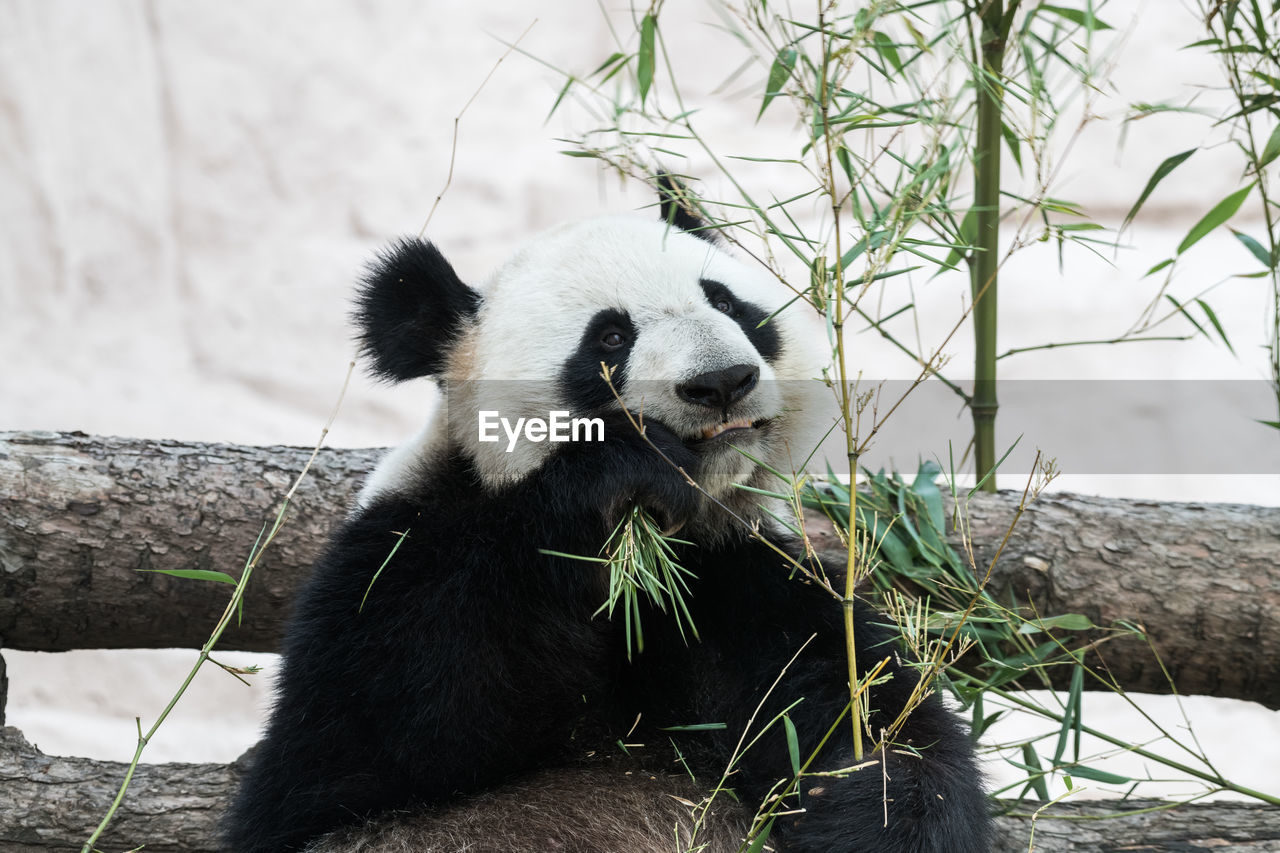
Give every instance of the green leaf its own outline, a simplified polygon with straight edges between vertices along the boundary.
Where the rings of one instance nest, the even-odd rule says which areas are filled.
[[[1034,790],[1041,801],[1047,802],[1049,798],[1047,786],[1040,761],[1032,743],[1023,743],[1022,750],[1025,766],[1032,774],[1028,781],[1028,786]]]
[[[395,543],[390,549],[386,557],[373,575],[366,590],[359,606],[356,612],[361,612],[374,585],[377,581],[383,571],[397,552],[409,534],[409,527],[404,530],[395,534],[397,538]]]
[[[1209,337],[1208,333],[1191,315],[1186,309],[1184,305],[1180,303],[1170,294],[1165,294],[1165,299],[1172,303],[1176,307],[1177,311],[1203,335]]]
[[[1082,778],[1107,784],[1122,784],[1136,781],[1130,777],[1124,776],[1095,769],[1082,765],[1072,765],[1069,772],[1076,778]]]
[[[608,57],[604,62],[593,71],[589,76],[594,76],[598,75],[621,60],[625,59],[625,54],[619,52],[615,52]]]
[[[1174,258],[1168,258],[1154,265],[1145,273],[1143,277],[1148,277],[1157,272],[1173,264],[1177,260]]]
[[[637,64],[637,77],[642,107],[653,80],[655,57],[656,17],[652,14],[646,14],[641,25],[641,36]]]
[[[661,727],[658,728],[662,731],[675,732],[696,732],[726,730],[728,725],[722,722],[720,723],[706,723]]]
[[[945,532],[945,514],[941,492],[934,480],[942,473],[940,467],[933,460],[927,460],[921,464],[911,487],[912,491],[924,501],[928,514],[928,519],[936,531],[940,533]]]
[[[1223,199],[1198,222],[1191,229],[1177,248],[1177,255],[1182,254],[1214,229],[1228,220],[1236,213],[1255,186],[1255,182],[1240,189]]]
[[[1075,631],[1089,630],[1097,627],[1088,617],[1082,614],[1071,613],[1029,621],[1019,627],[1018,633],[1025,635],[1037,633],[1053,629],[1059,629]]]
[[[1276,126],[1265,145],[1259,160],[1258,167],[1260,169],[1275,160],[1280,154],[1280,125]]]
[[[1204,300],[1197,298],[1196,301],[1218,333],[1224,343],[1232,354],[1236,355],[1233,347],[1228,339],[1224,330],[1216,315],[1209,305]]]
[[[180,578],[227,583],[233,585],[237,583],[236,579],[221,571],[205,570],[173,570],[140,569],[136,571],[163,574]]]
[[[772,64],[769,74],[764,97],[757,118],[757,122],[774,98],[783,92],[786,84],[790,78],[798,55],[796,49],[788,47],[780,51]]]
[[[565,82],[558,94],[544,122],[549,121],[559,107],[576,79],[570,76],[566,78]]]
[[[856,185],[855,172],[851,154],[842,143],[836,150],[836,157],[849,182]]]
[[[1160,182],[1179,165],[1195,153],[1198,149],[1193,148],[1167,158],[1160,164],[1152,175],[1139,197],[1124,219],[1121,228],[1126,228],[1136,215],[1149,196]]]
[[[873,45],[880,57],[893,66],[895,72],[901,73],[903,67],[894,42],[889,36],[882,32],[876,31],[872,33]]]
[[[1065,751],[1070,733],[1080,720],[1081,694],[1083,686],[1083,667],[1078,665],[1073,668],[1068,700],[1064,710],[1061,727],[1053,759],[1055,766],[1059,763]]]
[[[762,853],[770,835],[775,819],[769,821],[747,848],[746,853]]]
[[[1273,89],[1280,90],[1280,78],[1260,72],[1256,70],[1250,70],[1246,72],[1251,76],[1265,83]]]
[[[1256,240],[1248,235],[1234,229],[1230,229],[1234,235],[1250,252],[1261,263],[1268,269],[1273,269],[1275,265],[1268,251]]]
[[[1049,12],[1057,15],[1079,26],[1083,26],[1092,31],[1100,31],[1114,28],[1099,19],[1089,11],[1062,7],[1053,5],[1042,4],[1035,11],[1040,12]]]
[[[1010,128],[1008,124],[1002,121],[1001,126],[1001,132],[1006,144],[1020,171],[1022,168],[1022,164],[1020,148],[1020,140],[1016,133]]]
[[[975,250],[976,232],[977,228],[976,211],[971,208],[965,215],[961,222],[958,235],[963,245],[957,245],[947,256],[938,272],[955,269],[958,262],[968,256],[969,252]]]
[[[789,716],[784,714],[783,721],[787,744],[788,752],[792,768],[793,776],[799,777],[800,773],[800,765],[798,737],[795,727]]]

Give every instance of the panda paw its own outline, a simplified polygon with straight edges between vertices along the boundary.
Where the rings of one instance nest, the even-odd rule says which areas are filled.
[[[636,501],[652,515],[664,531],[671,532],[680,527],[702,509],[703,497],[695,484],[697,457],[674,432],[658,422],[650,422],[645,425],[643,437],[646,446],[639,451],[648,454],[650,458],[633,469],[639,477],[635,494]]]

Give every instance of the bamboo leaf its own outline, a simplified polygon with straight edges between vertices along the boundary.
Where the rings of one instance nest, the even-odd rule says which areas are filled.
[[[901,73],[903,68],[896,46],[892,39],[883,32],[875,31],[872,35],[872,42],[875,49],[882,59],[889,63],[897,73]]]
[[[1001,132],[1006,144],[1020,172],[1022,168],[1022,164],[1019,138],[1006,122],[1001,122]]]
[[[772,830],[774,819],[770,820],[746,849],[745,853],[762,853],[764,849]]]
[[[924,501],[928,514],[928,518],[935,530],[940,533],[945,531],[945,514],[941,492],[935,481],[942,472],[940,466],[931,460],[927,460],[920,465],[916,477],[910,489]]]
[[[637,78],[642,107],[652,84],[655,61],[655,47],[656,19],[653,14],[646,14],[641,25],[641,35],[639,51],[637,61]]]
[[[1083,733],[1083,716],[1081,703],[1082,699],[1078,699],[1076,706],[1076,713],[1073,726],[1074,730],[1074,757],[1078,762],[1080,758],[1082,737]],[[1073,673],[1071,687],[1071,694],[1076,695],[1083,687],[1084,666],[1077,660]]]
[[[1095,769],[1082,765],[1075,765],[1070,768],[1071,775],[1077,778],[1082,778],[1107,784],[1122,784],[1135,781],[1133,778]]]
[[[1178,312],[1200,332],[1204,337],[1209,337],[1207,332],[1191,315],[1186,309],[1184,305],[1180,303],[1171,295],[1165,293],[1165,298],[1175,306]]]
[[[149,569],[138,569],[139,572],[156,573],[182,578],[224,583],[236,585],[237,581],[225,572],[210,570],[193,570],[179,569],[171,570]]]
[[[1228,349],[1234,355],[1236,355],[1235,351],[1226,334],[1222,326],[1211,307],[1202,299],[1197,298],[1196,301],[1217,332]]]
[[[566,78],[565,82],[558,94],[544,122],[544,123],[550,120],[560,106],[575,80],[572,76]]]
[[[1248,235],[1231,228],[1232,233],[1253,256],[1268,269],[1274,269],[1275,264],[1269,252],[1256,240]]]
[[[1222,200],[1199,221],[1195,224],[1177,248],[1177,255],[1182,254],[1214,229],[1229,220],[1238,210],[1257,182],[1248,185],[1233,193]]]
[[[759,111],[757,115],[757,122],[761,117],[766,109],[775,97],[783,92],[785,86],[789,79],[794,68],[798,52],[793,48],[788,47],[781,50],[772,64],[768,77],[765,94]]]
[[[793,776],[799,777],[800,773],[800,763],[798,737],[794,724],[788,715],[783,715],[784,732],[786,736],[788,752],[792,768]]]
[[[1026,635],[1037,633],[1053,629],[1059,629],[1075,631],[1089,630],[1097,627],[1088,617],[1082,614],[1070,613],[1028,621],[1019,628],[1018,633]]]
[[[1122,230],[1129,225],[1147,199],[1159,183],[1178,166],[1199,150],[1194,148],[1167,158],[1159,165],[1150,178],[1138,199],[1125,217],[1121,226]]]
[[[958,235],[963,245],[958,245],[952,249],[937,272],[939,273],[946,270],[954,270],[959,261],[968,256],[969,252],[977,250],[974,244],[976,240],[976,210],[970,209],[965,215],[961,222]]]
[[[597,76],[616,63],[626,58],[624,53],[616,52],[612,54],[592,72],[589,76]]]
[[[1000,458],[992,467],[968,492],[967,497],[970,498],[980,490],[990,477],[994,475],[1000,466],[1014,450],[1023,436],[1020,434]]]
[[[1114,28],[1094,16],[1090,10],[1073,9],[1054,5],[1042,4],[1034,11],[1039,12],[1047,12],[1057,15],[1070,22],[1083,27],[1092,32],[1114,29]]]
[[[1278,125],[1271,134],[1264,147],[1258,163],[1258,168],[1261,169],[1276,159],[1280,154],[1280,125]]]
[[[1021,747],[1026,769],[1032,774],[1028,780],[1028,786],[1034,790],[1041,801],[1047,802],[1049,798],[1047,785],[1043,775],[1043,769],[1033,745],[1025,742]]]
[[[1080,707],[1083,684],[1083,666],[1076,666],[1073,670],[1068,700],[1065,706],[1061,725],[1053,759],[1055,766],[1059,763],[1065,751],[1070,733],[1081,716]]]

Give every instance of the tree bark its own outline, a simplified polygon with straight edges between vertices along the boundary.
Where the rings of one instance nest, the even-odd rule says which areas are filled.
[[[75,433],[0,433],[0,646],[25,650],[59,651],[79,648],[200,647],[227,604],[230,586],[154,573],[159,569],[218,569],[237,578],[265,524],[271,524],[282,500],[311,453],[304,448],[240,446],[98,437]],[[227,628],[222,648],[274,652],[294,590],[356,492],[359,477],[373,466],[378,450],[323,450],[296,494],[286,522],[247,590],[243,622]]]
[[[1035,849],[1041,853],[1103,853],[1126,850],[1176,850],[1280,851],[1280,809],[1241,803],[1200,804],[1106,820],[1096,820],[1099,816],[1168,805],[1149,801],[1059,803],[1035,821]],[[0,734],[0,848],[8,853],[43,853],[79,850],[107,810],[128,767],[121,763],[42,755],[14,729],[6,728]],[[214,853],[217,822],[238,782],[239,765],[140,764],[122,806],[96,847],[105,851],[129,850],[144,843],[147,853]],[[997,818],[998,839],[992,853],[1026,853],[1031,830],[1030,808],[1020,815]]]
[[[1233,853],[1273,853],[1280,850],[1280,808],[1237,802],[1199,803],[1170,809],[1167,802],[1147,800],[1095,800],[1060,803],[1049,808],[1034,821],[1034,853],[1140,853],[1144,851],[1229,851]],[[1029,853],[1035,805],[1016,814],[997,819],[998,840],[992,853]]]
[[[1225,504],[1159,503],[1052,494],[1041,496],[1020,519],[993,573],[992,592],[1001,600],[1032,604],[1040,614],[1081,612],[1101,627],[1123,620],[1143,626],[1180,693],[1254,700],[1272,709],[1280,708],[1280,508]],[[1171,692],[1165,675],[1141,638],[1123,638],[1100,647],[1093,661],[1102,660],[1125,690],[1158,693]],[[972,501],[969,508],[977,565],[984,571],[1010,523],[1020,495],[1005,492],[995,499]]]
[[[75,648],[199,647],[225,606],[230,586],[164,576],[146,570],[200,568],[237,573],[311,451],[299,448],[239,446],[94,437],[72,433],[0,433],[0,646],[51,651]],[[1032,604],[1042,613],[1081,612],[1101,626],[1124,620],[1144,625],[1182,692],[1254,700],[1280,709],[1280,509],[1224,504],[1163,504],[1063,495],[1044,495],[1020,519],[993,574],[993,592]],[[324,450],[297,492],[288,521],[251,582],[243,623],[226,631],[223,649],[275,650],[293,591],[353,498],[361,475],[372,468],[379,450]],[[977,495],[968,504],[977,565],[983,572],[1013,518],[1019,494]],[[1170,686],[1148,651],[1138,641],[1119,641],[1103,646],[1106,661],[1127,691],[1168,692]]]
[[[11,727],[0,730],[0,849],[8,853],[44,853],[48,851],[78,851],[106,813],[128,768],[122,763],[44,755],[26,741],[18,730]],[[216,824],[239,780],[239,765],[187,764],[139,765],[129,789],[111,825],[95,846],[102,851],[130,850],[145,843],[147,853],[214,853]]]

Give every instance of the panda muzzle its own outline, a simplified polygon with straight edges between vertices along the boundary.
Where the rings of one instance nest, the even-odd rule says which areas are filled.
[[[740,418],[732,420],[728,420],[703,427],[696,441],[705,441],[717,438],[726,434],[733,432],[751,429],[758,429],[766,423],[768,419],[761,419],[753,421],[747,418]]]

